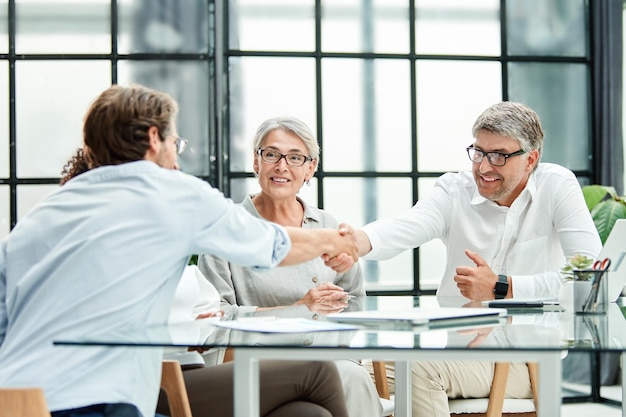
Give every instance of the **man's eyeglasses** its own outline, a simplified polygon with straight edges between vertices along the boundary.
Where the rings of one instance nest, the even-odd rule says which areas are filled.
[[[506,163],[508,158],[524,154],[526,151],[522,149],[512,153],[508,154],[497,152],[485,152],[481,150],[475,149],[473,145],[469,145],[466,149],[470,160],[475,163],[480,163],[483,159],[486,156],[489,163],[493,166],[504,166]]]
[[[176,145],[176,150],[178,155],[182,154],[185,150],[187,146],[188,142],[188,140],[179,137],[175,137],[176,141],[175,143]]]
[[[291,166],[301,166],[308,161],[312,161],[311,157],[300,154],[294,153],[282,154],[276,151],[272,150],[262,149],[258,149],[256,153],[261,156],[263,160],[269,163],[275,163],[279,162],[281,158],[284,158],[287,164]]]

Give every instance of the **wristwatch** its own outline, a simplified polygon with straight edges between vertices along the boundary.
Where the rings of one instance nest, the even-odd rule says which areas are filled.
[[[498,275],[498,280],[495,285],[494,290],[494,294],[496,299],[504,299],[506,296],[508,292],[508,286],[509,288],[508,280],[508,276],[506,275]]]

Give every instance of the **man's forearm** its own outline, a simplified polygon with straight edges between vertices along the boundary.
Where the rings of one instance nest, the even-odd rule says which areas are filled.
[[[357,250],[352,236],[341,236],[337,230],[329,229],[316,229],[314,230],[290,227],[284,227],[291,240],[291,250],[279,265],[283,266],[292,265],[308,261],[323,255],[333,257],[345,252],[355,260],[358,259]]]

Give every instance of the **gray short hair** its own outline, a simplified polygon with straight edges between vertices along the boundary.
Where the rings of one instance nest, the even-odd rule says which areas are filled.
[[[320,147],[316,139],[311,130],[304,122],[297,118],[289,116],[281,116],[268,119],[261,123],[256,132],[253,142],[254,152],[256,152],[262,145],[267,135],[272,131],[278,129],[293,133],[303,141],[311,158],[315,160],[319,160]]]
[[[491,106],[487,109],[478,117],[473,126],[472,133],[475,139],[480,130],[485,130],[498,135],[509,137],[518,141],[520,146],[524,151],[528,152],[534,149],[538,150],[539,156],[538,161],[542,158],[544,133],[541,124],[540,119],[536,112],[526,105],[519,103],[506,101],[498,103]],[[539,165],[536,163],[535,168]]]

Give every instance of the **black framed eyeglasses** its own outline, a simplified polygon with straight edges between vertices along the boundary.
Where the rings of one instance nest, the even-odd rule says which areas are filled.
[[[278,163],[283,157],[288,165],[298,167],[304,165],[307,161],[312,161],[313,157],[306,156],[301,154],[295,153],[282,154],[278,152],[273,150],[263,149],[258,149],[256,153],[261,156],[264,161],[270,163]]]
[[[473,145],[466,148],[467,153],[470,160],[475,163],[480,163],[483,159],[486,156],[489,163],[493,166],[504,166],[509,158],[515,156],[521,155],[527,152],[525,150],[521,149],[512,153],[506,154],[499,152],[485,152],[481,150],[475,149]]]
[[[188,142],[188,140],[183,138],[177,137],[175,137],[176,141],[175,143],[176,145],[176,150],[178,155],[182,154],[185,150],[187,146]]]

